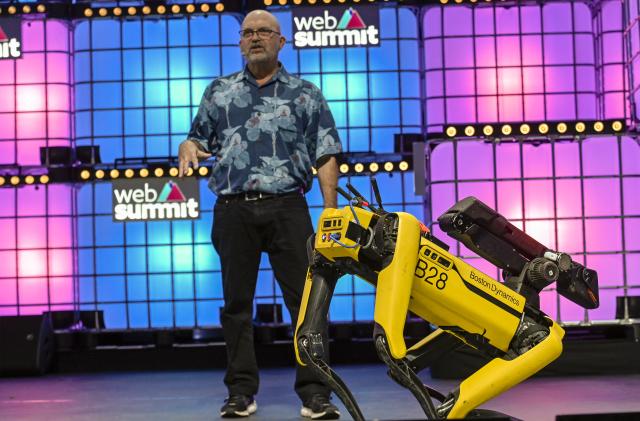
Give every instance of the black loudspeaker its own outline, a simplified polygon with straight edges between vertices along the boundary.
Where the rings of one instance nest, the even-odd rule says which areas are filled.
[[[24,316],[6,316],[0,317],[0,375],[24,375],[43,374],[49,370],[53,359],[54,345],[54,339],[51,318],[47,312],[42,315]]]
[[[282,310],[282,305],[278,303],[270,303],[266,304],[256,304],[256,312],[254,322],[257,324],[278,324],[283,323]]]
[[[625,413],[594,413],[590,414],[556,415],[556,421],[599,421],[603,420],[612,421],[636,421],[640,420],[640,412],[629,412]]]
[[[54,165],[70,165],[73,160],[73,155],[71,147],[65,146],[51,146],[49,147],[40,147],[40,161],[41,165],[47,166]]]
[[[632,319],[640,318],[640,296],[616,296],[616,319],[625,319],[625,304],[628,311],[628,317]]]

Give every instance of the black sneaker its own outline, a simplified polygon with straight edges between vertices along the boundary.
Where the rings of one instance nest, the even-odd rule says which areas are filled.
[[[226,400],[220,411],[220,416],[224,418],[232,418],[247,417],[256,412],[257,408],[256,402],[252,396],[240,395],[230,395]]]
[[[331,403],[328,397],[321,395],[313,395],[309,400],[304,403],[301,409],[301,416],[307,418],[319,420],[339,419],[340,413],[337,407]]]

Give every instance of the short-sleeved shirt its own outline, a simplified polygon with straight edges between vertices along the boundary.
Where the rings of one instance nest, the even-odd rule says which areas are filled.
[[[253,191],[281,194],[299,190],[308,191],[311,187],[313,178],[312,167],[323,157],[340,153],[342,149],[335,123],[326,101],[318,87],[311,83],[290,75],[281,64],[279,70],[268,83],[258,86],[255,78],[248,69],[214,80],[204,92],[198,112],[192,123],[188,138],[197,142],[216,158],[208,185],[218,196]]]

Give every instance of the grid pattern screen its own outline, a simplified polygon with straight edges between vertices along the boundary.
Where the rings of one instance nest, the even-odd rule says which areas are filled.
[[[442,131],[442,125],[462,123],[592,119],[601,118],[625,118],[628,114],[625,105],[622,3],[612,1],[598,2],[596,14],[588,4],[574,1],[505,7],[494,4],[477,7],[432,7],[426,10],[423,20],[424,38],[427,127],[429,131]]]

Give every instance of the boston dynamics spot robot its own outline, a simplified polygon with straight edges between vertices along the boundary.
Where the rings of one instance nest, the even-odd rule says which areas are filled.
[[[298,363],[310,366],[337,395],[355,420],[364,420],[362,413],[347,386],[323,360],[322,335],[326,328],[329,306],[337,280],[344,274],[354,274],[376,287],[374,318],[374,343],[379,357],[389,368],[390,377],[411,391],[429,419],[460,418],[479,414],[475,408],[528,378],[561,355],[564,330],[539,309],[539,292],[555,281],[558,293],[588,310],[599,306],[597,273],[571,260],[570,255],[548,249],[476,198],[468,197],[458,202],[438,219],[440,229],[501,269],[504,282],[497,281],[448,252],[448,246],[433,236],[428,229],[409,213],[384,211],[376,181],[371,179],[377,206],[370,204],[351,184],[346,185],[353,196],[338,187],[337,191],[350,202],[342,209],[325,209],[320,217],[316,235],[309,240],[310,263],[294,341]],[[416,373],[460,346],[471,346],[492,359],[446,396],[423,384]],[[408,349],[402,335],[408,311],[439,328]]]

